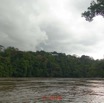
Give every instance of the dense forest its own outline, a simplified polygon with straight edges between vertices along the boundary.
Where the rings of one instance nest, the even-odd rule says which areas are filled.
[[[63,53],[52,52],[38,51],[34,52],[30,51],[21,51],[18,49],[13,47],[9,47],[5,48],[1,45],[0,46],[0,77],[104,77],[104,59],[99,60],[95,60],[89,56],[83,55],[80,57],[78,57],[74,55],[67,55]]]

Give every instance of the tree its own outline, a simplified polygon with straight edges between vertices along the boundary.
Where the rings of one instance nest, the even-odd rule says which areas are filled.
[[[5,47],[4,49],[4,46],[0,45],[0,52],[4,51]]]
[[[87,21],[92,21],[95,16],[100,15],[104,17],[104,0],[97,0],[95,1],[97,2],[93,1],[90,3],[90,7],[88,7],[88,10],[83,13],[82,12],[82,17],[85,17]]]

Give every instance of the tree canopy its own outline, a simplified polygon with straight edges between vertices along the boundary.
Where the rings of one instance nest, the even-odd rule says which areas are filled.
[[[93,1],[90,3],[90,7],[88,7],[88,10],[83,13],[82,12],[82,17],[85,17],[87,21],[92,21],[95,16],[100,15],[104,17],[104,0],[95,0],[97,1]]]
[[[83,55],[80,57],[73,55],[67,55],[64,53],[51,52],[39,51],[34,52],[30,51],[21,51],[17,48],[12,47],[8,47],[1,51],[0,52],[0,77],[104,77],[104,59],[100,60],[95,60],[89,56]],[[1,47],[3,47],[2,45]]]

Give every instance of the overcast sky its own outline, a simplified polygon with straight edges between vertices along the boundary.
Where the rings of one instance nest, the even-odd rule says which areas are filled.
[[[84,55],[88,55],[96,59],[98,58],[99,59],[104,57],[104,19],[100,16],[94,18],[94,21],[90,22],[86,21],[85,18],[81,18],[81,13],[85,11],[90,4],[91,0],[0,0],[0,45],[2,45],[6,47],[8,46],[12,46],[20,49],[21,50],[30,50],[34,51],[38,50],[53,51],[62,52],[68,54],[75,54],[79,56]]]

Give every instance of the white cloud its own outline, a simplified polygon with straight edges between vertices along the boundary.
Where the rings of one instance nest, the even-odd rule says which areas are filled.
[[[41,31],[39,25],[38,19],[38,15],[37,6],[36,8],[32,7],[34,6],[33,3],[36,4],[32,1],[28,2],[17,0],[12,0],[8,2],[7,0],[3,0],[5,1],[0,1],[0,13],[1,11],[0,18],[0,33],[1,37],[0,40],[0,44],[4,45],[5,46],[15,46],[23,50],[35,50],[36,46],[37,46],[42,42],[44,42],[48,39],[47,36],[44,31]],[[38,3],[37,4],[38,6]]]
[[[104,24],[104,20],[101,16],[95,17],[93,22],[88,23],[90,22],[85,21],[85,19],[81,17],[81,13],[86,10],[89,5],[91,1],[91,0],[39,0],[10,0],[12,1],[6,0],[0,0],[0,44],[6,46],[14,46],[22,50],[32,50],[34,51],[38,49],[42,49],[46,51],[53,51],[64,52],[68,54],[76,54],[81,55],[83,54],[92,56],[95,58],[102,58],[104,49],[103,48],[104,40],[103,42],[104,32],[103,26]]]

